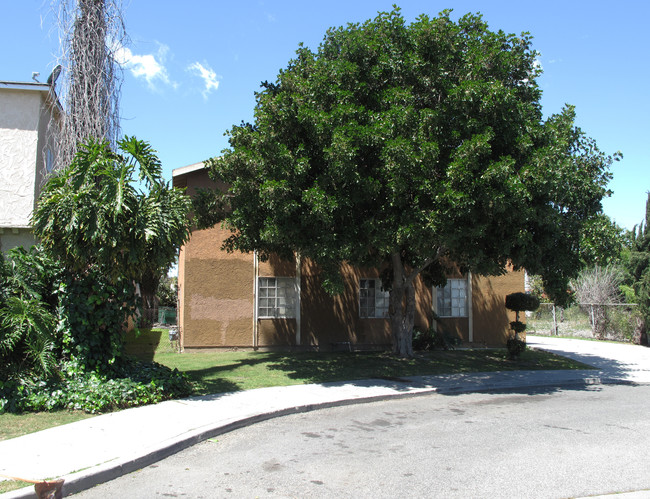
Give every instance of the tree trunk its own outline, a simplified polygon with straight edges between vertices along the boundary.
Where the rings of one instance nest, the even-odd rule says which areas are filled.
[[[152,327],[157,318],[157,312],[156,293],[160,279],[159,276],[149,272],[143,274],[140,280],[140,292],[142,300],[142,310],[141,327]]]
[[[413,356],[412,339],[415,311],[415,292],[413,283],[413,279],[406,279],[402,262],[399,254],[394,254],[392,259],[393,261],[393,283],[392,288],[389,294],[389,312],[393,344],[393,352],[397,355],[405,358]]]

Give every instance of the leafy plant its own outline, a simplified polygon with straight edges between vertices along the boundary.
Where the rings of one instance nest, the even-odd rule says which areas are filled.
[[[526,342],[518,338],[509,338],[506,343],[506,347],[508,354],[508,359],[513,360],[518,358],[526,349]]]
[[[162,166],[151,146],[132,137],[127,137],[118,142],[118,152],[111,150],[108,143],[91,140],[80,147],[71,164],[45,184],[33,219],[35,232],[48,252],[61,262],[66,271],[65,289],[60,306],[65,329],[64,346],[70,357],[76,359],[81,369],[109,369],[121,355],[121,334],[126,320],[140,303],[136,300],[134,283],[139,283],[144,301],[152,300],[160,278],[174,261],[178,247],[189,237],[189,199],[182,191],[172,188],[162,179]]]
[[[585,224],[601,212],[601,200],[607,193],[610,163],[619,156],[606,156],[575,124],[575,110],[570,106],[544,120],[537,78],[541,73],[529,34],[516,35],[490,30],[480,15],[467,15],[454,22],[447,10],[434,17],[423,15],[408,25],[397,7],[363,23],[328,30],[316,52],[300,45],[293,60],[256,94],[255,122],[236,125],[229,132],[230,149],[207,162],[214,180],[228,183],[226,223],[233,231],[225,246],[227,250],[257,251],[263,259],[273,254],[291,258],[297,253],[316,262],[324,272],[323,281],[329,292],[341,292],[340,262],[358,266],[386,269],[384,287],[390,294],[390,321],[395,354],[410,357],[415,313],[415,284],[421,276],[430,284],[443,285],[449,261],[457,263],[461,270],[483,275],[503,272],[508,262],[543,276],[547,293],[566,292],[568,280],[576,274],[581,258],[579,241]]]
[[[175,369],[170,369],[160,364],[130,360],[125,363],[110,376],[90,371],[82,372],[72,363],[66,364],[63,369],[65,376],[60,380],[28,380],[0,382],[0,412],[21,412],[52,411],[64,409],[77,410],[94,413],[111,411],[139,405],[154,403],[173,398],[179,398],[191,394],[192,386],[184,375]]]
[[[31,372],[46,377],[51,376],[56,369],[57,360],[55,353],[56,343],[53,336],[55,320],[54,316],[43,306],[41,302],[33,298],[23,298],[11,296],[0,310],[0,375],[6,379],[24,372]]]
[[[456,336],[447,332],[430,327],[429,329],[423,331],[417,328],[413,329],[413,350],[418,351],[443,350],[452,350],[460,344],[460,339]]]
[[[55,332],[56,316],[56,304],[61,268],[38,247],[33,247],[29,250],[20,247],[9,250],[7,261],[0,259],[0,349],[0,377],[7,379],[34,374],[45,377],[55,375],[57,368],[57,359],[61,349],[61,338]]]
[[[506,308],[510,310],[515,311],[516,317],[515,321],[510,322],[510,326],[514,332],[514,337],[507,340],[506,345],[508,353],[508,358],[515,359],[526,349],[526,342],[520,339],[519,334],[526,330],[526,324],[519,320],[519,313],[526,311],[534,311],[538,309],[540,304],[538,297],[529,293],[515,292],[507,295],[505,301]]]

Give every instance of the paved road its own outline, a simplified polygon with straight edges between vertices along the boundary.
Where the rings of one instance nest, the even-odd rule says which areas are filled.
[[[353,406],[339,407],[274,419],[206,441],[147,468],[77,495],[81,498],[127,497],[412,497],[561,498],[650,489],[650,386],[602,385],[572,389],[556,389],[489,394],[432,395]]]

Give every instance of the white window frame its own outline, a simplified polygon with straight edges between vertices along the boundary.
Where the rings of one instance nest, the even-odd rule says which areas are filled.
[[[436,287],[436,312],[440,317],[459,318],[464,318],[469,317],[468,308],[469,287],[467,277],[460,279],[448,279],[445,287]]]
[[[294,277],[259,277],[258,279],[257,307],[259,319],[286,318],[296,318],[296,298],[297,294]]]
[[[360,279],[359,284],[359,314],[360,318],[388,318],[389,298],[389,292],[382,289],[382,284],[380,279]]]

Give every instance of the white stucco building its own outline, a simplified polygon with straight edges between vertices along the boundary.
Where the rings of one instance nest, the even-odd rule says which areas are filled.
[[[21,245],[27,247],[35,243],[30,224],[31,217],[46,173],[51,167],[54,157],[54,144],[47,132],[54,116],[57,121],[60,115],[60,106],[54,90],[49,84],[12,82],[0,81],[0,251],[6,253],[10,248]]]

